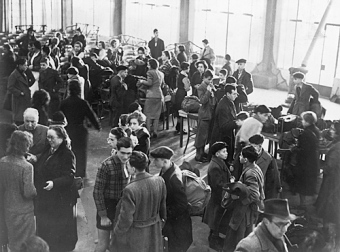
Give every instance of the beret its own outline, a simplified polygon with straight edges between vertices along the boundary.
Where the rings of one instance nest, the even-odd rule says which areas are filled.
[[[212,145],[211,150],[211,154],[214,155],[219,151],[225,148],[227,148],[227,144],[224,142],[216,142]]]
[[[304,79],[305,78],[305,74],[301,72],[295,72],[293,75],[294,78]]]
[[[202,40],[203,43],[208,44],[209,43],[207,39]]]
[[[120,65],[116,68],[117,72],[122,71],[124,71],[128,69],[128,67],[123,65]]]
[[[151,151],[150,155],[154,158],[158,158],[171,159],[171,157],[172,157],[174,153],[173,150],[168,147],[164,146],[161,146],[157,148],[152,151]]]
[[[246,63],[247,62],[246,59],[240,59],[236,61],[237,64],[242,63]]]
[[[249,138],[249,142],[253,144],[262,144],[264,141],[264,136],[261,134],[257,134],[253,135],[253,136]]]

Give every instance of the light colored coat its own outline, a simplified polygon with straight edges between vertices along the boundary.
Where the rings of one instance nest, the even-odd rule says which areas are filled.
[[[161,71],[153,69],[152,69],[147,72],[147,81],[145,81],[144,80],[143,85],[147,86],[146,95],[147,98],[162,98],[163,96],[161,88],[162,83],[163,85],[164,79],[164,73],[161,72]]]
[[[211,61],[211,65],[212,63],[213,65],[216,58],[214,51],[208,44],[205,48],[203,48],[201,53],[200,56],[201,59],[208,59]]]
[[[162,224],[161,219],[166,219],[166,187],[163,178],[159,176],[153,176],[148,173],[144,173],[140,174],[137,174],[136,178],[124,188],[122,197],[120,203],[120,209],[114,229],[114,236],[110,251],[126,251],[153,252],[163,251],[162,244]]]

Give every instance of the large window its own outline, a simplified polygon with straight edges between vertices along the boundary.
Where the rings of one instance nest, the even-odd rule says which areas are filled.
[[[278,35],[279,39],[276,41],[278,50],[276,60],[278,68],[287,69],[293,66],[300,66],[314,37],[322,17],[329,2],[328,0],[280,0],[279,5],[281,15],[279,23],[279,31]],[[308,82],[328,86],[332,86],[334,77],[340,77],[339,57],[340,35],[340,17],[337,12],[340,8],[340,1],[335,0],[327,18],[325,28],[319,36],[307,63],[308,74],[306,78]]]
[[[222,1],[218,0],[195,0],[195,15],[194,42],[201,47],[203,38],[208,39],[212,47],[218,55],[230,54],[233,59],[245,58],[250,62],[259,63],[262,59],[264,39],[266,8],[266,0],[226,0]]]
[[[165,45],[167,45],[179,42],[179,31],[180,9],[179,11],[180,0],[126,0],[126,4],[125,29],[124,34],[129,35],[149,41],[153,35],[153,31],[156,27],[159,31],[159,37],[164,40]]]

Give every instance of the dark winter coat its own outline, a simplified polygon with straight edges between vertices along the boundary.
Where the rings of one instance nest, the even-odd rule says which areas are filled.
[[[237,81],[237,84],[243,84],[245,88],[247,95],[252,93],[253,91],[254,86],[252,78],[252,75],[244,70],[243,70],[241,75],[239,78],[239,70],[237,70],[233,73],[233,77],[235,77]]]
[[[288,111],[288,113],[290,113],[296,115],[301,115],[301,113],[309,110],[310,108],[310,98],[313,97],[315,103],[316,102],[317,102],[319,97],[319,93],[313,86],[309,84],[303,83],[301,88],[300,95],[299,96],[296,90],[296,85],[295,88],[295,96]]]

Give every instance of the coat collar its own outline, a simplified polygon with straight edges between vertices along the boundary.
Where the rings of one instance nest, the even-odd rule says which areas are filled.
[[[136,174],[136,176],[131,182],[131,183],[142,180],[152,177],[153,177],[152,175],[146,172],[142,173],[140,173]]]
[[[257,237],[259,238],[259,242],[261,243],[261,250],[264,251],[278,251],[278,249],[276,248],[271,240],[275,239],[271,237],[267,237],[270,235],[265,225],[261,222],[256,228],[254,232]],[[282,238],[282,241],[284,245],[286,251],[288,252],[287,246],[284,240],[284,238]]]
[[[224,161],[220,159],[215,156],[212,156],[212,157],[211,161],[214,162],[220,167],[224,170],[228,169],[227,166]]]
[[[15,69],[14,73],[12,73],[16,76],[16,80],[17,79],[23,83],[28,86],[28,80],[24,78],[23,74],[20,73],[18,69]],[[25,75],[27,74],[25,73],[24,73]]]
[[[260,165],[260,164],[264,162],[264,163],[269,162],[267,161],[271,159],[271,156],[263,149],[262,149],[261,153],[256,163],[259,167]]]

